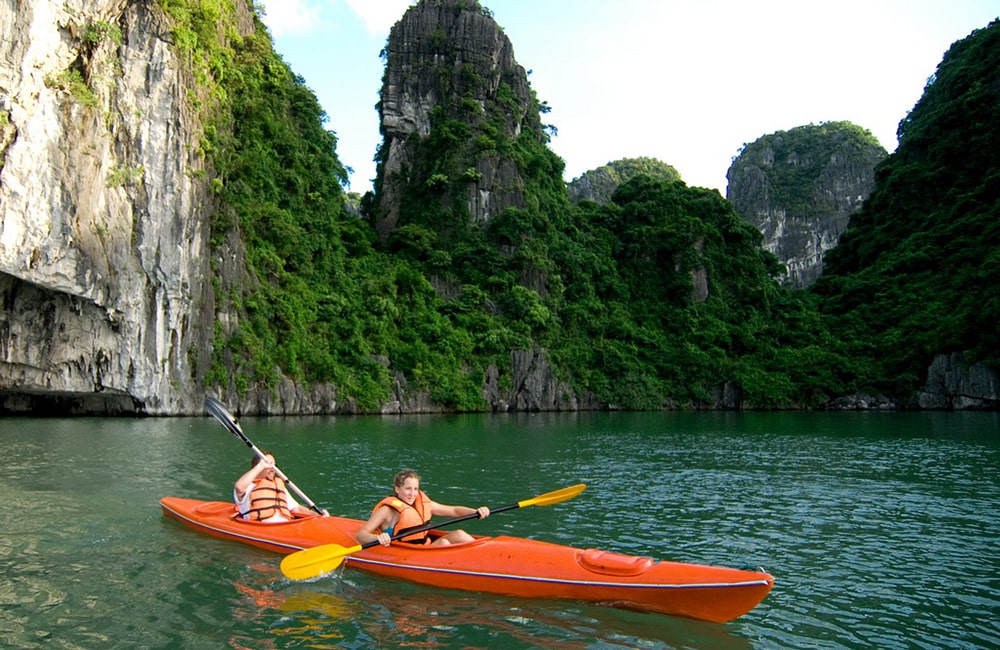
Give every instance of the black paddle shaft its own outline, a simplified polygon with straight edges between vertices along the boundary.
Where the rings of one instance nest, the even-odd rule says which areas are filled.
[[[435,524],[428,522],[421,525],[402,529],[391,537],[392,540],[397,540],[415,534],[451,525],[465,521],[479,518],[478,511],[467,515],[451,519]],[[520,502],[496,508],[490,508],[490,515],[520,507]],[[379,544],[378,540],[374,540],[362,545],[363,548],[369,548]]]
[[[265,460],[265,455],[243,432],[236,419],[224,406],[220,401],[212,397],[206,397],[204,403],[206,409],[232,433],[246,444],[261,460]],[[322,510],[279,469],[275,465],[274,469],[277,475],[294,491],[305,501],[309,508],[319,514],[323,514]]]

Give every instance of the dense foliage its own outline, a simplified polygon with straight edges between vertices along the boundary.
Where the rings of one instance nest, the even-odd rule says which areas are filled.
[[[760,250],[761,233],[737,216],[731,205],[713,190],[690,188],[680,181],[667,182],[640,175],[619,188],[609,205],[582,204],[569,213],[569,222],[553,248],[567,288],[558,312],[558,323],[547,343],[559,366],[571,370],[579,385],[595,392],[601,400],[630,409],[713,403],[723,381],[732,381],[751,405],[774,407],[820,403],[830,390],[845,390],[837,347],[816,324],[815,309],[801,299],[806,298],[782,289],[775,279],[780,270],[775,257]]]
[[[221,203],[212,223],[213,246],[221,248],[235,229],[241,241],[252,280],[216,297],[243,315],[239,327],[227,340],[219,332],[215,345],[215,364],[205,380],[227,386],[231,375],[240,390],[255,382],[272,386],[282,373],[302,381],[332,381],[363,403],[374,406],[388,391],[389,373],[373,360],[381,326],[369,308],[366,281],[380,276],[389,262],[373,253],[369,230],[345,212],[342,188],[347,173],[335,155],[336,136],[324,128],[326,118],[314,95],[275,52],[264,27],[258,20],[255,33],[243,38],[236,29],[236,6],[233,0],[159,0],[175,22],[175,43],[190,55],[203,95],[195,100],[202,111],[205,128],[203,146],[217,174],[213,186]]]
[[[904,394],[918,385],[933,354],[955,351],[972,352],[972,358],[1000,367],[1000,294],[996,280],[1000,275],[1000,22],[996,21],[958,42],[947,52],[918,103],[899,126],[899,148],[876,171],[876,188],[862,210],[854,216],[839,246],[827,255],[824,275],[814,287],[838,337],[852,344],[852,354],[867,379],[892,394]]]
[[[506,382],[511,350],[544,349],[561,377],[606,404],[635,409],[712,404],[726,382],[740,391],[747,404],[763,407],[810,406],[890,377],[887,388],[906,389],[934,351],[972,348],[994,363],[1000,307],[989,279],[997,274],[997,69],[996,27],[949,53],[925,99],[903,124],[900,154],[879,173],[883,185],[828,263],[830,274],[811,294],[781,288],[777,260],[760,249],[760,236],[718,193],[638,172],[618,188],[608,204],[568,202],[561,160],[549,149],[546,129],[536,117],[546,108],[532,96],[528,126],[512,139],[500,128],[516,101],[502,83],[493,103],[480,109],[464,101],[434,111],[430,136],[419,140],[402,220],[384,244],[370,220],[356,217],[341,188],[346,172],[335,154],[336,140],[314,95],[273,50],[262,23],[246,39],[236,34],[233,0],[159,0],[177,23],[176,39],[192,56],[204,95],[197,99],[206,117],[205,152],[215,167],[219,209],[213,223],[213,245],[223,250],[235,237],[243,245],[252,281],[216,296],[243,316],[234,335],[216,339],[216,361],[208,383],[273,386],[281,374],[305,382],[330,382],[365,410],[389,400],[397,372],[411,384],[426,388],[436,403],[458,410],[486,409],[482,388],[487,366],[497,366]],[[526,206],[498,214],[488,224],[474,223],[462,201],[441,200],[476,180],[475,160],[483,153],[513,162],[525,186]],[[367,215],[378,199],[377,193],[359,202]],[[942,128],[953,135],[942,143],[935,135]],[[994,242],[987,252],[973,240]],[[832,334],[822,313],[834,317]]]

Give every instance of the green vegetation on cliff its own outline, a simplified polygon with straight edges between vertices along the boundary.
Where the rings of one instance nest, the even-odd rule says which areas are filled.
[[[558,310],[558,324],[546,342],[560,368],[571,371],[579,386],[595,392],[602,401],[628,408],[656,408],[670,404],[714,403],[723,381],[733,381],[748,402],[764,408],[823,401],[825,391],[846,389],[837,375],[836,342],[824,336],[822,328],[810,328],[815,313],[800,297],[781,288],[774,278],[780,270],[774,257],[760,250],[761,233],[736,215],[732,207],[713,190],[688,187],[681,182],[666,182],[639,175],[618,189],[609,205],[584,204],[569,212],[568,236],[553,246],[567,289]]]
[[[431,134],[417,140],[411,185],[407,185],[401,222],[383,244],[370,219],[353,216],[341,188],[345,173],[317,99],[275,52],[259,19],[254,34],[241,39],[235,29],[235,4],[226,0],[161,0],[199,64],[208,94],[205,151],[217,173],[213,244],[220,252],[240,241],[253,281],[230,288],[220,281],[218,300],[243,315],[232,336],[218,335],[210,383],[273,386],[281,373],[306,383],[330,382],[365,410],[390,400],[397,372],[441,405],[458,410],[485,410],[482,388],[488,366],[496,366],[507,383],[512,350],[544,349],[560,377],[603,403],[635,409],[715,403],[724,385],[733,386],[749,406],[812,406],[857,389],[880,386],[902,395],[913,388],[931,353],[970,348],[996,363],[998,302],[992,280],[1000,269],[997,253],[997,51],[995,25],[949,53],[926,97],[904,123],[900,152],[880,172],[882,187],[828,261],[829,274],[813,293],[790,291],[777,283],[778,261],[760,250],[760,236],[718,193],[639,173],[616,190],[609,204],[570,203],[562,180],[563,162],[549,150],[546,129],[536,117],[545,110],[532,93],[529,126],[510,139],[500,127],[516,99],[502,92],[485,108],[464,100],[433,110]],[[474,156],[484,153],[512,162],[524,184],[525,206],[506,209],[487,223],[472,222],[465,203],[441,198],[478,180]],[[370,217],[379,186],[361,201],[361,211]],[[469,87],[481,82],[459,69]]]
[[[824,274],[813,288],[837,336],[850,343],[860,376],[891,394],[904,394],[920,383],[933,354],[955,351],[970,351],[973,358],[1000,367],[1000,291],[997,287],[1000,267],[1000,24],[996,21],[958,42],[947,52],[919,101],[899,127],[899,148],[876,171],[876,188],[861,211],[854,215],[838,247],[827,254]]]
[[[232,0],[160,0],[175,22],[175,42],[189,53],[206,98],[199,100],[205,126],[204,148],[217,174],[214,185],[220,204],[212,224],[212,245],[222,251],[232,231],[238,233],[253,280],[215,297],[223,305],[231,304],[244,316],[232,337],[216,339],[214,366],[205,380],[227,386],[232,376],[240,389],[252,383],[274,384],[281,373],[303,381],[331,381],[367,405],[375,405],[388,392],[389,374],[373,360],[372,332],[381,329],[369,306],[366,280],[377,277],[387,262],[373,253],[369,229],[345,212],[342,186],[347,174],[335,153],[336,137],[323,127],[327,120],[314,95],[274,51],[268,33],[253,13],[255,32],[242,38],[237,29],[237,4]]]

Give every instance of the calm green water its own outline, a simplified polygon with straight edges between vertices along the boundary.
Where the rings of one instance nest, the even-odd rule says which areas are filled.
[[[317,582],[291,583],[280,576],[278,555],[198,534],[161,515],[157,500],[163,495],[226,500],[251,451],[213,419],[0,419],[0,646],[19,648],[517,648],[1000,648],[1000,416],[996,414],[624,414],[590,413],[485,416],[245,419],[242,428],[259,447],[274,450],[280,467],[314,500],[337,514],[364,518],[403,465],[420,469],[426,490],[440,502],[500,506],[583,481],[590,486],[581,496],[560,505],[520,509],[464,525],[472,533],[515,535],[679,561],[768,569],[778,582],[763,604],[736,622],[720,625],[564,602],[527,600],[440,590],[375,578],[351,568]]]

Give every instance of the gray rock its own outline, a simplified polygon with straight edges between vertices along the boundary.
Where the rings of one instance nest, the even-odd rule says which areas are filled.
[[[937,354],[929,369],[924,389],[914,396],[913,406],[923,409],[966,410],[996,410],[1000,405],[1000,378],[996,370],[981,362],[969,364],[963,353]]]
[[[398,225],[406,187],[412,182],[415,153],[414,138],[427,138],[431,133],[431,112],[437,109],[464,111],[454,117],[469,123],[499,117],[503,137],[513,142],[524,128],[541,129],[525,70],[514,59],[513,46],[491,15],[473,0],[442,0],[420,3],[410,8],[392,29],[386,48],[386,66],[380,104],[383,161],[379,172],[383,188],[375,222],[380,238],[385,240]],[[441,167],[442,205],[464,203],[475,222],[486,223],[508,207],[525,208],[524,182],[514,160],[500,155],[473,139],[462,145],[463,154]]]
[[[874,188],[874,168],[888,153],[870,137],[848,123],[829,123],[817,126],[811,125],[765,136],[745,147],[727,172],[727,197],[740,216],[757,226],[764,235],[763,248],[774,254],[787,269],[785,281],[798,288],[811,285],[822,272],[824,252],[836,246],[853,213],[860,207]]]

